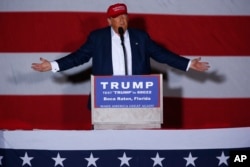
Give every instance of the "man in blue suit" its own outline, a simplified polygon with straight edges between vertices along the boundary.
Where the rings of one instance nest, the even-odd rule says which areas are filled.
[[[110,6],[107,11],[109,27],[96,30],[90,33],[86,42],[76,51],[62,58],[51,62],[40,57],[41,63],[32,63],[32,67],[34,70],[42,72],[47,71],[52,71],[54,72],[66,70],[79,65],[86,63],[92,58],[92,75],[138,75],[151,74],[150,57],[159,62],[167,64],[175,68],[185,71],[189,70],[190,68],[199,71],[204,71],[208,70],[209,66],[208,62],[200,62],[201,58],[197,58],[190,60],[184,57],[178,55],[158,45],[152,40],[146,32],[136,29],[128,28],[128,17],[127,8],[125,4],[118,3]],[[124,45],[124,49],[121,44],[121,40]]]

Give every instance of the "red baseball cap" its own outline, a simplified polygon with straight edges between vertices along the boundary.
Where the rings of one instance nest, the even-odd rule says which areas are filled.
[[[107,9],[107,13],[108,17],[113,17],[113,18],[123,14],[127,14],[127,6],[125,4],[121,3],[119,3],[109,6],[108,11]]]

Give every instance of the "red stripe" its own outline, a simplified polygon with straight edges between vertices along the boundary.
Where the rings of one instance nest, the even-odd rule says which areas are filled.
[[[131,27],[137,27],[147,30],[153,39],[177,53],[185,55],[250,55],[250,49],[249,45],[250,41],[250,16],[189,16],[167,15],[138,15],[130,14]],[[10,13],[0,12],[0,32],[1,36],[0,45],[0,52],[71,52],[78,48],[85,40],[87,35],[91,30],[102,27],[107,25],[106,20],[106,15],[102,13],[59,12],[17,12]]]
[[[1,105],[0,108],[0,129],[64,129],[62,130],[74,129],[78,130],[85,129],[91,129],[91,113],[86,109],[88,96],[58,96],[0,96]],[[218,128],[250,126],[249,117],[250,119],[250,98],[242,99],[192,99],[170,98],[164,98],[164,121],[163,128]]]
[[[87,96],[0,96],[1,103],[0,110],[0,129],[66,129],[91,129],[91,120],[90,118],[91,112],[87,110],[86,106]]]

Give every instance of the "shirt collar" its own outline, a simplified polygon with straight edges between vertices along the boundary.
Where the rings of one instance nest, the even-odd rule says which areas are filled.
[[[119,37],[120,39],[120,36],[116,33],[115,32],[111,26],[111,34],[112,38],[115,37]],[[126,30],[124,34],[124,38],[128,38],[128,31]]]

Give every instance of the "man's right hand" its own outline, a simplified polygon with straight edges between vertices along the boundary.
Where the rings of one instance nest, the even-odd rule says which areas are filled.
[[[41,63],[32,63],[32,64],[31,68],[35,70],[36,71],[42,72],[51,71],[52,67],[51,68],[51,63],[47,60],[43,58],[40,58]]]

